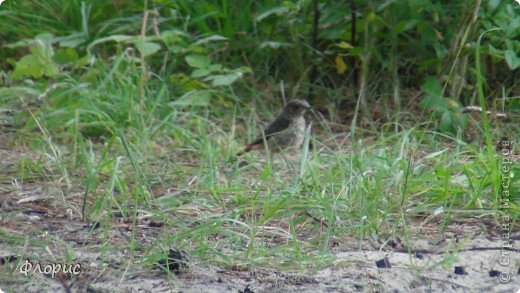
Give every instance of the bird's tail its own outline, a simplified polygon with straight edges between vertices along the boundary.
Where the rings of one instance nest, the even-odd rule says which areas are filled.
[[[250,144],[246,146],[243,150],[239,151],[236,155],[236,157],[239,157],[252,150],[252,145]]]

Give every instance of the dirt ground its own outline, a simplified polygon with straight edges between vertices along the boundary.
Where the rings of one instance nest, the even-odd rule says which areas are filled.
[[[146,252],[137,250],[133,256],[127,251],[105,251],[102,257],[101,245],[106,236],[95,227],[77,217],[82,201],[82,189],[78,187],[64,197],[58,189],[27,180],[22,184],[16,181],[16,158],[21,153],[4,147],[0,152],[0,262],[0,292],[229,292],[518,292],[520,288],[520,227],[516,227],[513,233],[509,235],[509,242],[504,245],[500,228],[490,220],[470,218],[463,221],[453,222],[440,233],[439,229],[442,219],[437,218],[419,219],[409,224],[410,237],[406,239],[379,236],[368,239],[358,239],[346,234],[342,239],[334,239],[330,248],[335,254],[336,259],[334,265],[316,270],[308,269],[294,272],[254,267],[243,268],[239,267],[224,268],[186,257],[187,267],[174,274],[167,274],[159,268],[144,267],[139,264],[139,258]],[[162,231],[163,227],[143,221],[138,223],[134,232],[138,241],[149,242]],[[110,223],[110,241],[115,245],[127,242],[131,234],[130,223]],[[57,268],[56,259],[60,259],[66,254],[71,261],[67,273],[57,272],[54,276],[47,268]],[[135,265],[128,266],[128,258],[136,259]]]

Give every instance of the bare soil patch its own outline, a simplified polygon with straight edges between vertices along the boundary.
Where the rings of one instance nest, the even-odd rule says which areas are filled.
[[[452,222],[441,231],[442,219],[433,217],[426,219],[417,218],[407,224],[411,235],[407,238],[377,236],[369,239],[360,239],[347,235],[330,243],[330,249],[337,255],[334,265],[318,269],[304,268],[296,272],[256,267],[223,267],[186,257],[187,266],[174,274],[168,274],[157,267],[143,266],[139,261],[145,245],[139,245],[133,253],[126,250],[115,250],[102,251],[102,243],[107,240],[115,247],[130,242],[132,233],[137,243],[147,244],[164,231],[165,227],[146,218],[140,219],[132,231],[133,224],[122,218],[114,217],[107,234],[100,226],[107,223],[84,222],[78,215],[83,200],[81,182],[73,182],[74,187],[66,196],[61,193],[59,177],[53,184],[36,179],[16,180],[16,160],[21,155],[30,157],[36,155],[4,148],[0,150],[0,210],[0,289],[6,292],[517,292],[520,288],[520,229],[516,226],[505,248],[500,228],[491,220],[469,218]],[[69,258],[69,264],[80,264],[80,274],[60,273],[53,275],[49,273],[23,270],[30,261],[32,270],[39,263],[43,271],[47,265],[60,263],[66,254]],[[502,280],[507,273],[511,280]],[[510,263],[504,264],[506,258]]]

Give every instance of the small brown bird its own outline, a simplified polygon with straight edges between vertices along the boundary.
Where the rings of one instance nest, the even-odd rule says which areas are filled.
[[[271,124],[269,124],[262,134],[244,148],[241,152],[237,153],[238,157],[252,150],[259,150],[264,149],[264,140],[266,141],[268,149],[271,153],[279,152],[280,151],[298,147],[304,142],[305,124],[304,114],[306,110],[310,109],[310,106],[307,101],[296,99],[288,102],[281,112]]]

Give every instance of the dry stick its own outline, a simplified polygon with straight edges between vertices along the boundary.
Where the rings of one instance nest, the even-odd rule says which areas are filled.
[[[147,23],[149,12],[146,7],[147,1],[145,1],[145,7],[140,36],[140,43],[141,48],[140,52],[141,70],[140,89],[141,103],[141,107],[142,111],[144,109],[145,101],[145,96],[144,89],[146,81],[146,68],[144,52],[144,46],[146,34]]]
[[[358,46],[357,45],[357,41],[356,37],[357,33],[356,29],[357,21],[356,8],[357,10],[356,4],[356,0],[351,0],[351,45],[354,47]],[[354,82],[353,82],[356,95],[357,93],[358,95],[359,85],[359,69],[356,63],[356,57],[352,56],[350,58],[350,65],[352,69],[353,67],[353,76]]]
[[[287,103],[285,94],[284,85],[284,81],[282,80],[280,80],[280,90],[283,103],[283,105],[284,107]]]
[[[370,35],[369,23],[367,22],[364,26],[364,52],[361,56],[361,70],[359,90],[357,94],[358,98],[358,105],[356,105],[357,111],[361,110],[363,116],[367,118],[370,117],[370,113],[368,109],[367,100],[366,102],[367,96],[367,79],[371,57],[370,51],[367,48],[373,47],[374,38],[371,38]],[[351,137],[354,139],[354,136]]]
[[[467,28],[461,27],[461,28],[457,35],[456,41],[453,43],[456,50],[456,59],[453,64],[454,68],[457,64],[459,56],[466,45],[466,39],[473,35],[476,27],[476,14],[478,11],[480,4],[478,3],[473,13],[470,21]],[[466,79],[468,62],[469,58],[469,54],[464,54],[460,62],[461,65],[457,67],[458,74],[455,77],[454,81],[451,86],[450,96],[459,99],[465,84]],[[466,28],[468,32],[466,36]]]
[[[153,29],[156,36],[160,36],[159,26],[158,19],[159,14],[157,10],[158,9],[153,9],[151,12],[153,16],[152,21],[153,25]]]
[[[145,3],[145,8],[141,30],[140,35],[141,46],[141,50],[139,50],[140,54],[141,70],[140,89],[141,103],[141,109],[144,109],[145,101],[145,92],[144,90],[147,78],[147,73],[145,59],[144,45],[146,36],[146,32],[149,14],[151,14],[155,17],[152,19],[153,23],[153,28],[156,35],[160,35],[159,31],[156,18],[158,14],[157,10],[150,10],[150,11],[146,9],[146,1]]]
[[[319,223],[327,228],[329,226],[327,222],[327,220],[323,220],[318,218],[310,213],[309,211],[305,211],[305,214],[309,217],[315,221]]]
[[[462,113],[466,113],[475,112],[482,113],[483,110],[482,107],[478,106],[466,106],[466,107],[462,109]],[[504,119],[507,119],[507,114],[499,112],[492,112],[488,110],[486,113],[488,116],[493,117]]]

